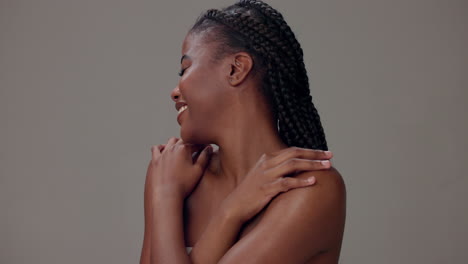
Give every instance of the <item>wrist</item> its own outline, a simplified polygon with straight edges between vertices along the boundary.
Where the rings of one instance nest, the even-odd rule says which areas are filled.
[[[245,222],[242,218],[237,212],[234,208],[230,207],[225,203],[221,203],[221,204],[218,210],[218,217],[224,222],[236,225],[241,225]]]
[[[162,204],[184,203],[184,197],[180,191],[176,188],[173,188],[168,186],[166,187],[159,187],[155,189],[152,193],[152,197],[151,197],[153,205]]]

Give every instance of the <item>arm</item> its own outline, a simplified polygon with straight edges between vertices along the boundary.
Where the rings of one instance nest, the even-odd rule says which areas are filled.
[[[152,220],[152,215],[151,200],[152,194],[149,187],[150,176],[149,178],[148,175],[151,171],[151,166],[148,166],[148,172],[146,178],[145,186],[144,191],[144,236],[142,249],[140,259],[140,264],[150,264],[151,246],[151,240]]]
[[[263,154],[235,191],[229,195],[230,199],[227,199],[228,208],[234,209],[232,216],[237,215],[238,222],[226,217],[222,214],[215,216],[210,222],[209,229],[205,230],[196,247],[198,252],[208,252],[201,249],[206,247],[212,251],[212,246],[216,244],[215,253],[211,252],[211,256],[195,255],[201,258],[193,260],[216,263],[220,255],[225,257],[224,253],[233,242],[243,220],[248,220],[260,210],[279,192],[286,192],[294,188],[300,188],[314,184],[315,180],[310,174],[304,173],[302,179],[285,178],[281,176],[299,171],[310,170],[321,170],[328,167],[327,163],[317,161],[317,159],[327,159],[331,157],[331,153],[321,151],[292,147],[270,154]],[[161,261],[166,264],[169,260],[175,263],[191,263],[191,259],[185,254],[182,213],[183,201],[187,191],[162,189],[157,189],[151,199],[152,230],[150,232],[151,263]],[[160,168],[158,161],[161,153],[153,150],[153,159],[159,170],[159,175],[169,168],[180,167],[163,163]],[[269,210],[274,212],[275,218],[269,217],[269,221],[276,221],[275,217],[283,217],[283,209]],[[177,182],[175,178],[170,177],[165,180],[163,176],[162,182]],[[175,154],[171,152],[165,163],[176,162],[171,160]],[[220,236],[219,230],[227,231],[227,239]],[[177,151],[185,151],[185,148],[177,148]],[[240,204],[245,204],[246,208],[239,208]],[[174,172],[170,175],[181,175]],[[181,186],[174,183],[172,186]],[[286,231],[285,236],[289,236]],[[232,252],[232,248],[227,254]],[[291,200],[295,201],[298,197]],[[246,236],[250,238],[251,234]]]
[[[177,194],[177,191],[167,189],[163,190],[161,189],[156,191],[152,198],[152,214],[153,222],[151,233],[151,264],[161,263],[190,264],[192,263],[186,251],[185,246],[183,224],[183,197]]]
[[[213,263],[213,264],[217,263],[221,258],[235,242],[239,232],[243,223],[236,217],[228,212],[222,204],[220,207],[210,220],[206,228],[199,239],[193,247],[190,256],[192,263],[209,264]]]
[[[218,263],[222,264],[253,263],[303,263],[315,255],[341,245],[346,211],[346,191],[341,176],[335,168],[325,171],[312,171],[319,183],[313,188],[299,188],[279,195],[272,200],[260,222],[247,234],[231,247],[240,227],[240,223],[222,212],[214,216],[199,241],[195,244],[190,257],[187,256],[184,246],[183,223],[182,215],[183,199],[165,195],[165,200],[153,200],[157,206],[153,208],[154,212],[158,211],[162,213],[153,213],[154,221],[152,241],[152,253],[158,253],[158,263]],[[310,176],[311,172],[305,172],[295,177],[304,179]],[[338,255],[335,262],[338,263]]]
[[[219,209],[213,216],[202,234],[200,238],[194,246],[190,254],[191,263],[205,263],[203,264],[216,263],[220,259],[235,242],[238,233],[241,227],[242,223],[233,216],[221,205]],[[140,260],[140,264],[151,264],[151,240],[153,216],[152,215],[153,210],[151,205],[152,197],[149,188],[145,188],[144,203],[145,228],[143,245]],[[173,201],[176,207],[179,206],[177,201]],[[165,233],[171,238],[170,232]],[[158,217],[163,215],[162,213]],[[172,226],[176,228],[178,226]]]
[[[145,185],[144,198],[145,228],[143,246],[140,259],[140,264],[148,264],[156,262],[162,262],[173,261],[176,263],[216,263],[234,242],[242,223],[231,216],[223,205],[210,220],[208,227],[194,246],[191,255],[192,261],[187,262],[187,255],[184,244],[182,209],[183,205],[183,195],[178,195],[178,190],[155,190],[156,196],[153,195],[152,180],[152,176],[154,168],[152,162],[150,162],[147,173]],[[159,145],[157,150],[162,151],[165,145]],[[153,156],[156,149],[152,148]]]
[[[295,177],[302,178],[312,174],[317,178],[317,184],[312,188],[301,188],[292,190],[282,194],[273,199],[267,208],[264,215],[255,228],[239,240],[222,258],[219,262],[221,264],[248,263],[303,263],[320,253],[332,250],[338,251],[331,263],[338,263],[339,252],[343,235],[346,210],[346,192],[344,182],[336,169],[332,168],[326,171],[305,172]]]
[[[149,233],[151,238],[148,248],[151,247],[151,261],[147,263],[188,263],[213,264],[217,263],[221,258],[235,242],[237,236],[242,224],[235,216],[231,214],[221,206],[213,216],[202,234],[200,238],[194,246],[188,257],[185,248],[183,224],[183,198],[176,195],[171,191],[166,195],[156,195],[152,200],[152,213],[150,213],[153,219],[152,229]]]

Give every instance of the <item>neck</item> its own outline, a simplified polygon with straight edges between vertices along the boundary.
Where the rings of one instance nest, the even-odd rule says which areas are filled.
[[[260,158],[262,154],[274,152],[288,147],[280,138],[275,124],[273,124],[268,120],[261,118],[257,119],[260,115],[257,114],[245,115],[230,121],[225,127],[223,137],[215,142],[219,147],[218,153],[212,156],[211,169],[214,174],[218,177],[223,177],[230,185],[237,186],[254,166]]]

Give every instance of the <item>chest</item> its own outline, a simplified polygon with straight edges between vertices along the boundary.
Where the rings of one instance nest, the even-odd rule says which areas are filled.
[[[224,199],[228,196],[232,189],[221,183],[212,180],[208,177],[204,177],[189,197],[185,200],[184,207],[184,229],[185,243],[187,247],[191,247],[198,241],[209,222],[211,218],[216,212]],[[238,238],[239,239],[249,233],[255,226],[261,217],[261,213],[245,223],[239,231]]]

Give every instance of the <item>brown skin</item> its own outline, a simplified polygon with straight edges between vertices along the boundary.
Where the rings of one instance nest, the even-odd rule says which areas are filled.
[[[251,73],[253,62],[249,54],[241,52],[227,56],[215,65],[210,59],[216,43],[207,43],[202,35],[188,35],[184,41],[181,54],[187,54],[191,59],[183,59],[181,68],[186,70],[171,95],[174,101],[185,101],[189,107],[181,116],[181,139],[172,138],[165,144],[153,148],[145,185],[145,235],[140,263],[338,263],[344,228],[346,205],[346,191],[341,175],[330,164],[323,166],[316,160],[332,158],[323,152],[297,148],[289,148],[280,139],[274,122],[263,98],[258,91],[259,82]],[[220,150],[211,154],[204,150],[194,162],[190,154],[208,144],[217,144]],[[185,242],[194,248],[189,256],[185,250]],[[315,175],[316,182],[308,183],[303,180]],[[293,177],[283,177],[294,172],[299,172]],[[184,208],[186,215],[185,223],[183,212]]]

